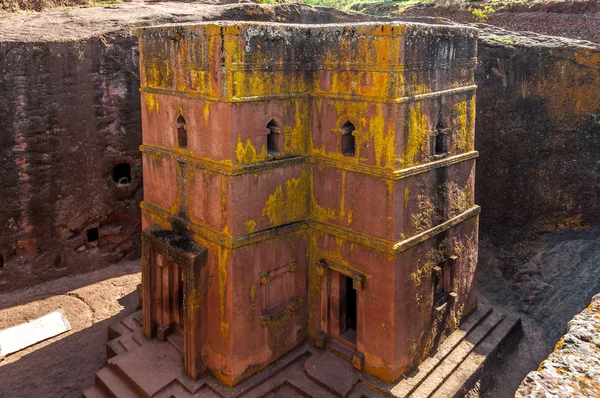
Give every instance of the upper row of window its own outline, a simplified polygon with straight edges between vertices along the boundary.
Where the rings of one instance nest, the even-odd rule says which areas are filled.
[[[275,120],[271,120],[266,127],[269,131],[267,135],[267,151],[269,155],[273,156],[283,151],[284,143],[281,128]],[[341,139],[341,153],[345,156],[352,157],[356,156],[356,139],[354,135],[355,127],[350,121],[346,121],[341,127],[342,134]],[[448,132],[441,120],[436,127],[435,141],[433,151],[435,156],[445,155],[448,151]],[[178,147],[183,148],[187,148],[187,125],[184,117],[181,114],[177,119],[177,139]]]
[[[272,119],[266,126],[269,131],[267,138],[267,150],[270,155],[275,155],[279,153],[283,150],[283,137],[280,126]],[[355,127],[351,122],[348,121],[341,126],[342,133],[341,140],[341,151],[344,156],[352,157],[356,155],[355,144],[356,140],[353,134]]]

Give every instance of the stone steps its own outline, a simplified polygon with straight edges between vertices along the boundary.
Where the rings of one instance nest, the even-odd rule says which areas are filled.
[[[443,341],[434,355],[426,359],[412,372],[404,377],[394,385],[380,380],[368,374],[362,374],[361,379],[367,386],[384,394],[400,397],[406,397],[419,386],[454,349],[465,339],[466,335],[478,326],[492,311],[492,307],[484,304],[480,304],[477,309],[464,320],[459,329],[455,331]]]
[[[308,378],[321,388],[333,395],[340,397],[344,397],[348,395],[352,389],[360,381],[360,373],[351,365],[346,361],[335,355],[331,352],[328,351],[324,352],[317,352],[306,360],[304,364],[304,371]]]
[[[171,333],[167,338],[167,340],[178,352],[181,356],[183,353],[183,348],[184,344],[183,335],[179,333]]]
[[[520,326],[520,318],[514,315],[508,315],[494,329],[469,355],[432,396],[434,398],[456,398],[464,396],[469,389],[474,386],[479,377],[480,377],[487,359],[495,355],[500,348],[503,341]]]
[[[429,398],[450,376],[463,362],[475,348],[504,318],[504,314],[494,311],[476,328],[470,333],[466,337],[459,345],[455,347],[452,351],[426,378],[426,379],[406,396],[413,398]]]
[[[486,304],[480,304],[477,310],[470,315],[456,331],[446,338],[434,355],[423,361],[415,371],[407,375],[395,384],[387,383],[365,374],[361,374],[362,383],[384,396],[388,396],[408,398],[427,398],[431,397],[440,398],[463,396],[465,391],[475,383],[487,359],[493,356],[506,338],[519,325],[520,319],[514,315],[507,316],[500,311]]]
[[[136,398],[144,396],[138,392],[130,381],[120,373],[118,369],[114,364],[119,358],[134,350],[142,345],[143,336],[141,319],[142,313],[139,311],[134,314],[126,317],[120,321],[109,326],[108,331],[108,341],[106,346],[108,365],[96,372],[95,381],[95,385],[87,389],[83,393],[83,397],[90,398]]]
[[[174,333],[167,342],[150,341],[143,338],[140,313],[126,318],[111,329],[110,334],[113,338],[109,343],[110,349],[114,354],[108,361],[108,366],[97,372],[95,386],[84,391],[83,396],[88,398],[135,397],[180,398],[203,397],[247,398],[276,397],[282,394],[319,398],[335,397],[370,398],[390,397],[433,398],[461,397],[478,379],[488,359],[495,355],[501,344],[519,324],[519,318],[505,314],[485,304],[480,304],[477,310],[464,320],[459,329],[446,338],[433,356],[426,359],[413,374],[407,375],[397,383],[387,383],[365,373],[359,372],[348,363],[349,354],[342,350],[327,351],[314,348],[308,343],[298,347],[270,366],[231,389],[221,384],[211,375],[207,374],[197,381],[190,380],[179,374],[149,376],[155,369],[148,366],[148,357],[155,354],[173,363],[165,368],[171,369],[180,359],[181,342]],[[144,376],[155,382],[153,387],[142,383]]]
[[[95,385],[92,386],[83,391],[83,395],[82,393],[83,398],[110,398],[110,395],[109,395],[102,390],[99,386]]]
[[[132,386],[110,367],[105,367],[96,373],[96,385],[100,387],[104,392],[108,393],[108,397],[119,398],[137,398],[141,396],[132,388]]]
[[[142,312],[139,311],[122,319],[120,322],[110,325],[108,329],[108,342],[106,347],[107,353],[107,358],[109,361],[113,358],[139,347],[142,343],[140,339],[143,339],[143,332],[141,320]]]

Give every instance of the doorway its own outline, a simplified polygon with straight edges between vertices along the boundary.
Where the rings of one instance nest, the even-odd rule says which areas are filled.
[[[356,307],[357,298],[356,291],[353,287],[353,278],[344,275],[340,275],[342,279],[342,289],[340,296],[340,337],[355,345],[356,341],[357,319],[357,305]]]

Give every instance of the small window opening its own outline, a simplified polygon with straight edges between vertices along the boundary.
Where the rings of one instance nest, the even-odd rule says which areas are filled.
[[[129,163],[119,163],[113,167],[112,173],[112,177],[113,181],[119,185],[128,185],[131,181],[131,167]]]
[[[356,303],[357,300],[356,291],[353,286],[353,280],[351,277],[341,276],[344,280],[342,286],[345,294],[340,295],[341,303],[341,308],[345,309],[345,311],[341,311],[341,316],[345,318],[340,320],[340,324],[343,328],[340,328],[340,336],[345,339],[353,343],[357,342],[356,341],[357,318]]]
[[[87,241],[90,242],[94,242],[98,241],[99,237],[99,229],[97,228],[92,228],[87,230]]]
[[[341,128],[342,132],[341,143],[342,148],[342,152],[344,156],[355,156],[356,153],[355,148],[355,137],[353,134],[355,131],[355,127],[352,123],[348,121],[348,122],[344,123]]]
[[[442,121],[440,121],[437,126],[436,129],[435,143],[435,147],[434,151],[435,155],[443,155],[448,152],[447,143],[447,139],[446,130],[444,125]]]
[[[267,150],[269,155],[275,155],[279,153],[283,150],[283,136],[280,128],[274,120],[271,120],[266,127],[269,131],[267,138]]]
[[[0,254],[0,271],[2,271],[4,267],[5,261],[5,259],[4,254]]]
[[[181,115],[180,115],[177,120],[177,142],[179,147],[182,148],[187,148],[187,126],[185,118]]]
[[[449,300],[449,294],[452,292],[453,286],[452,278],[453,279],[453,262],[452,258],[450,260],[446,260],[433,268],[434,307],[436,308],[441,306]]]

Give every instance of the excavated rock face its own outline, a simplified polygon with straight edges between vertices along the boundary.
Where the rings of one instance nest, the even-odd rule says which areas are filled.
[[[34,283],[75,271],[89,270],[119,259],[135,251],[139,244],[139,202],[142,196],[141,183],[141,163],[137,148],[140,144],[139,81],[136,75],[137,55],[131,48],[131,38],[114,38],[109,45],[98,38],[64,43],[49,42],[30,44],[11,42],[0,42],[0,150],[3,168],[0,178],[2,209],[0,213],[1,290]]]
[[[548,37],[527,33],[514,33],[480,24],[483,29],[478,52],[479,65],[476,80],[478,86],[476,139],[480,157],[478,164],[476,201],[482,205],[481,233],[496,244],[513,243],[530,235],[548,231],[582,229],[597,224],[600,220],[599,201],[600,165],[597,154],[600,149],[600,92],[597,88],[600,83],[600,47],[590,42]]]
[[[538,370],[530,373],[525,379],[517,391],[514,397],[531,397],[550,396],[563,398],[578,396],[598,396],[600,390],[600,294],[593,297],[591,304],[583,311],[571,320],[566,333],[557,344],[554,351],[540,366]]]

